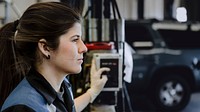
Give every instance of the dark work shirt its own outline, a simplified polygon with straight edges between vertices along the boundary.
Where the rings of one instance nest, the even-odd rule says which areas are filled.
[[[71,89],[71,86],[67,79],[65,79],[61,85],[62,91],[63,91],[62,94],[57,93],[53,88],[43,76],[33,69],[32,68],[25,78],[16,88],[7,99],[2,107],[3,111],[1,112],[33,112],[37,111],[37,112],[42,110],[44,112],[75,112],[75,109],[73,97]],[[15,100],[15,99],[18,101],[15,101],[16,103],[11,104],[12,99]],[[24,88],[25,87],[29,89],[22,89],[20,88]],[[18,98],[19,97],[20,97],[22,98]],[[5,104],[5,108],[4,106]]]

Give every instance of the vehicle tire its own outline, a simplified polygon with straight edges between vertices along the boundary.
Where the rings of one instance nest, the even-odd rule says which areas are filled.
[[[191,93],[191,91],[188,83],[183,77],[172,75],[165,76],[166,77],[162,77],[156,84],[154,89],[155,89],[153,93],[153,102],[155,102],[156,106],[157,109],[161,111],[179,111],[183,109],[188,103],[190,99]]]

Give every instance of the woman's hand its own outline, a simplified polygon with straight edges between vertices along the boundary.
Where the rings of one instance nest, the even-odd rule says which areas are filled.
[[[96,71],[96,67],[94,59],[92,61],[90,73],[90,79],[91,83],[90,87],[91,85],[90,90],[89,88],[87,92],[90,94],[91,98],[90,103],[92,103],[96,97],[97,97],[104,87],[108,79],[106,75],[105,74],[101,74],[105,71],[110,71],[110,69],[106,67],[101,68],[97,70]]]

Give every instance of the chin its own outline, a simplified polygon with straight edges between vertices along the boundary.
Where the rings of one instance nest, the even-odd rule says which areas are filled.
[[[75,73],[76,74],[77,74],[81,72],[82,68],[81,67],[73,72]]]

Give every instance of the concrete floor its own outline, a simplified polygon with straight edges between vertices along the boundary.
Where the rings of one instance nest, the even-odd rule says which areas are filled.
[[[149,100],[148,99],[146,96],[134,96],[135,102],[133,102],[133,112],[153,112],[155,111],[151,111],[155,108],[153,104],[152,106],[152,102]],[[189,104],[181,111],[179,112],[200,112],[200,93],[195,93],[193,94],[192,94]],[[129,110],[126,111],[129,112]],[[144,102],[141,102],[142,101]]]
[[[191,98],[191,99],[188,105],[187,106],[182,112],[200,112],[200,93],[196,93],[192,95]]]
[[[200,112],[200,93],[196,93],[192,95],[191,98],[190,102],[189,103],[184,110],[180,111],[181,112]],[[95,106],[95,108],[93,107],[91,108],[91,112],[115,112],[114,107],[112,106]],[[150,112],[148,111],[144,111],[139,109],[138,111],[138,109],[134,109],[134,112]],[[152,112],[154,111],[149,111]]]

